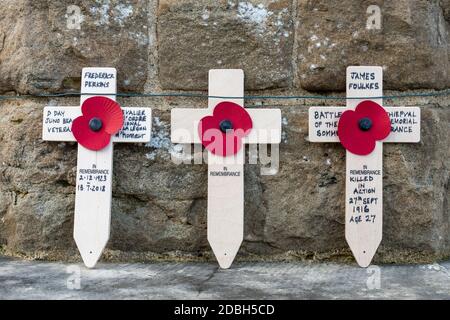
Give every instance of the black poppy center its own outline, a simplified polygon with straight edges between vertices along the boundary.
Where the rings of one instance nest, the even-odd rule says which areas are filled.
[[[224,120],[220,122],[220,130],[224,133],[225,133],[229,130],[231,130],[233,129],[233,125],[231,121],[229,120]]]
[[[369,118],[363,118],[359,120],[359,127],[362,131],[366,131],[370,130],[373,124],[371,119]]]
[[[103,125],[102,120],[98,118],[95,117],[91,119],[89,123],[89,126],[92,131],[97,132],[101,130]]]

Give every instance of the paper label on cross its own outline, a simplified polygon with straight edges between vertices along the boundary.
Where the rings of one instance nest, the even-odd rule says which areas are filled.
[[[391,134],[382,142],[392,143],[395,142],[412,143],[416,143],[420,141],[420,107],[403,107],[384,107],[391,119],[392,130]],[[337,131],[339,119],[342,114],[348,108],[344,107],[311,107],[309,110],[309,142],[339,142]]]
[[[346,239],[359,265],[363,267],[368,267],[377,250],[382,238],[382,199],[383,193],[382,186],[383,168],[382,164],[383,150],[383,143],[393,143],[397,142],[410,143],[416,143],[420,141],[420,107],[386,107],[385,109],[390,116],[391,126],[391,133],[385,140],[376,142],[375,150],[368,155],[364,156],[357,155],[347,151],[346,156],[346,196],[345,231]],[[383,80],[381,67],[359,66],[347,68],[347,97],[352,99],[347,99],[347,107],[312,107],[309,111],[309,142],[340,142],[337,132],[339,120],[343,112],[347,110],[354,110],[358,104],[364,100],[371,100],[382,106],[383,102],[381,98],[383,94],[382,86]],[[368,99],[358,99],[363,97]]]
[[[208,240],[221,268],[230,268],[243,240],[244,222],[244,170],[245,148],[241,148],[236,155],[224,157],[208,153],[208,234]],[[226,101],[233,102],[244,107],[244,100],[239,98],[244,96],[244,74],[242,70],[210,70],[209,77],[209,97],[207,109],[172,109],[171,116],[172,121],[171,132],[171,139],[173,143],[201,143],[198,131],[198,124],[203,117],[211,115],[217,104]],[[243,144],[279,144],[281,140],[281,111],[277,109],[246,109],[252,118],[253,126],[251,133],[243,139]],[[239,99],[225,99],[219,97],[236,97]]]
[[[149,142],[151,137],[151,108],[123,108],[124,118],[123,128],[113,137],[107,147],[99,151],[89,150],[79,144],[78,149],[74,228],[74,238],[84,262],[87,267],[91,268],[95,266],[101,255],[108,241],[110,232],[110,217],[112,192],[113,142],[144,143]],[[80,106],[74,107],[61,107],[49,106],[44,108],[43,129],[43,140],[52,141],[76,141],[71,130],[73,120],[82,115]],[[115,101],[117,77],[116,68],[85,68],[82,70],[81,105],[87,99],[94,96],[105,96]]]

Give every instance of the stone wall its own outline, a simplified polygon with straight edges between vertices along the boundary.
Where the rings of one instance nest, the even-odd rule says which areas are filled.
[[[450,0],[401,0],[397,1],[363,0],[247,0],[145,0],[69,0],[59,1],[35,0],[0,0],[0,92],[5,95],[79,91],[81,67],[108,66],[118,68],[120,92],[194,92],[206,90],[208,70],[212,68],[242,68],[245,72],[247,90],[253,94],[287,95],[344,94],[346,66],[363,64],[383,66],[386,94],[428,92],[450,88]],[[343,105],[343,100],[248,100],[248,107],[279,106],[283,113],[283,140],[280,146],[280,171],[274,176],[262,175],[260,165],[247,165],[245,180],[245,241],[238,257],[242,259],[334,259],[353,260],[344,239],[344,183],[345,151],[337,144],[312,144],[307,141],[307,109],[314,105]],[[147,145],[119,145],[115,146],[114,183],[111,238],[104,258],[127,261],[161,259],[200,259],[212,257],[206,238],[206,165],[175,165],[169,159],[180,150],[170,143],[170,109],[174,107],[206,107],[206,99],[168,97],[164,98],[120,98],[121,105],[151,107],[155,114],[153,140]],[[0,100],[0,245],[4,253],[32,257],[71,260],[79,259],[72,236],[75,183],[76,144],[44,142],[41,138],[42,109],[46,105],[78,105],[78,98],[45,99]],[[386,105],[420,106],[423,114],[422,142],[418,144],[391,144],[384,147],[384,238],[374,262],[410,262],[429,261],[450,257],[450,142],[450,97],[442,96],[385,100]],[[381,8],[382,28],[367,30],[367,7],[375,4]],[[77,18],[71,4],[80,8],[81,18]]]

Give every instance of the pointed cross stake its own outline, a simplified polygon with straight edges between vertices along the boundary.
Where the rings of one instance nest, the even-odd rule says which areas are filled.
[[[74,238],[86,267],[93,268],[99,259],[108,241],[110,233],[110,218],[112,190],[113,148],[113,142],[144,143],[149,142],[151,137],[151,108],[122,108],[124,115],[124,124],[122,129],[112,138],[107,147],[99,151],[91,151],[78,144],[77,172],[74,228]],[[43,131],[43,140],[52,141],[76,141],[71,130],[73,120],[82,115],[80,107],[57,107],[49,106],[44,108]],[[117,75],[115,68],[85,68],[82,70],[81,105],[87,99],[94,96],[90,94],[97,94],[115,100]]]
[[[230,268],[243,240],[244,224],[244,172],[245,150],[243,146],[235,156],[222,157],[208,152],[208,231],[208,240],[221,268]],[[209,97],[207,109],[172,109],[171,116],[172,121],[171,134],[172,143],[192,143],[197,144],[201,143],[197,129],[200,120],[204,117],[212,114],[215,107],[221,102],[228,101],[244,106],[243,98],[244,94],[244,75],[242,70],[209,70]],[[252,119],[253,127],[251,133],[243,139],[243,144],[279,144],[281,140],[281,111],[277,109],[246,109]],[[219,97],[235,97],[235,99],[224,99]]]
[[[416,143],[420,141],[420,107],[385,107],[391,121],[391,133],[385,140],[376,142],[375,150],[368,155],[364,156],[357,155],[347,151],[346,156],[346,193],[345,236],[358,264],[362,267],[369,266],[382,239],[382,205],[383,190],[382,181],[383,173],[382,169],[383,143],[393,143],[397,142],[410,143]],[[382,88],[383,80],[381,67],[360,66],[347,68],[347,97],[356,99],[347,99],[347,107],[312,107],[309,111],[309,141],[314,142],[339,142],[337,131],[338,123],[342,113],[347,110],[353,110],[361,101],[370,100],[375,102],[382,106],[384,102],[380,98],[383,94]],[[374,97],[371,99],[358,99],[361,97]]]

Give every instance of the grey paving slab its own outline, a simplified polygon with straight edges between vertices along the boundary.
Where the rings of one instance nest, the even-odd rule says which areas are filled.
[[[365,269],[352,265],[325,263],[236,263],[230,270],[220,270],[214,263],[167,263],[145,264],[99,264],[96,269],[90,270],[79,264],[72,264],[32,261],[24,261],[8,258],[0,258],[0,299],[446,299],[450,299],[450,262],[438,263],[427,265],[395,265],[375,266]]]

